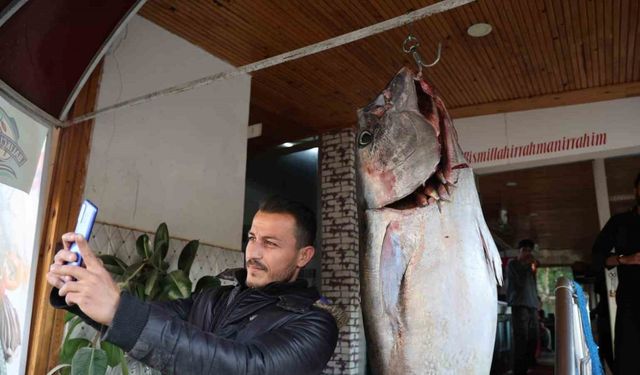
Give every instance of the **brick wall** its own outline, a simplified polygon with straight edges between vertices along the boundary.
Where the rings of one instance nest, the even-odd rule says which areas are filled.
[[[359,345],[360,335],[359,254],[358,211],[357,212],[354,130],[349,129],[322,135],[320,150],[321,206],[322,229],[321,236],[322,251],[321,293],[346,312],[348,319],[347,325],[341,329],[337,348],[324,373],[329,374],[358,374],[360,355]]]

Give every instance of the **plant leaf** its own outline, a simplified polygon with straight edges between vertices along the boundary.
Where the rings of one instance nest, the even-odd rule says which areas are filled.
[[[64,363],[71,364],[74,356],[78,349],[89,346],[92,343],[88,340],[83,338],[73,338],[65,341],[62,347],[59,359],[60,363]]]
[[[147,296],[152,297],[155,291],[158,280],[159,272],[157,269],[153,269],[146,280],[145,289],[144,291]]]
[[[137,282],[134,283],[132,283],[131,290],[132,294],[133,293],[139,298],[144,301],[148,300],[145,297],[145,285],[141,283]]]
[[[107,356],[107,362],[108,366],[113,367],[117,366],[120,362],[123,355],[123,351],[117,346],[106,341],[101,341],[100,343],[101,347],[105,352]]]
[[[162,261],[161,268],[163,271],[167,271],[170,266],[170,264],[168,262],[164,261]]]
[[[129,266],[124,273],[123,276],[125,280],[130,278],[133,280],[135,279],[135,275],[133,278],[134,273],[138,272],[138,275],[143,271],[139,268],[146,264],[146,262],[144,261],[139,261]]]
[[[199,279],[196,285],[194,293],[197,293],[203,290],[220,287],[221,283],[219,279],[213,276],[203,276],[203,277]]]
[[[168,274],[163,280],[163,294],[170,300],[190,297],[191,291],[192,284],[190,280],[182,270],[175,270]]]
[[[76,315],[69,311],[66,311],[64,315],[64,322],[67,323],[76,316]]]
[[[77,326],[82,322],[81,318],[77,316],[75,316],[68,322],[69,328],[68,326],[67,332],[65,338],[65,340],[68,340]]]
[[[136,249],[139,255],[142,259],[147,259],[151,256],[151,252],[149,242],[149,238],[147,234],[141,234],[136,241]]]
[[[193,240],[186,244],[181,253],[178,262],[178,269],[184,271],[185,275],[189,275],[191,267],[195,259],[199,245],[199,240]]]
[[[104,350],[86,347],[85,347],[78,350],[74,356],[71,364],[72,366],[71,375],[105,375],[107,368],[107,355]]]
[[[59,373],[62,375],[70,375],[71,369],[70,363],[73,356],[78,348],[82,346],[79,341],[68,342],[72,340],[77,340],[71,338],[72,335],[75,329],[82,321],[80,317],[72,315],[71,319],[67,321],[67,326],[66,334],[63,340],[60,351],[60,356],[59,360],[63,363],[69,364],[70,366],[59,369]],[[66,319],[66,313],[65,316]]]
[[[100,255],[99,257],[102,261],[104,266],[111,274],[120,275],[124,274],[128,267],[126,263],[115,256],[111,255]]]
[[[124,351],[121,350],[120,358],[120,362],[122,373],[122,375],[129,375],[129,372],[127,363],[126,358],[124,354]]]
[[[167,252],[170,239],[167,224],[162,222],[158,227],[154,239],[154,253],[160,260],[164,260]]]
[[[164,241],[156,242],[154,245],[155,250],[151,258],[151,262],[156,268],[160,268],[168,251],[169,245],[169,241]]]

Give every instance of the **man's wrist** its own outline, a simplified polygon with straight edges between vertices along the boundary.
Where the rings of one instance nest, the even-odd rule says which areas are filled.
[[[114,296],[114,302],[112,306],[111,305],[111,310],[107,318],[107,322],[104,323],[109,326],[112,324],[112,323],[119,306],[121,297],[121,291],[118,287],[117,293]]]
[[[616,256],[617,265],[621,265],[625,264],[623,260],[625,259],[623,254],[620,254]]]

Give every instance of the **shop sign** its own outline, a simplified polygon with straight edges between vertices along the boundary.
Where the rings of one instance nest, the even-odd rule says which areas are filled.
[[[610,101],[484,116],[454,120],[466,159],[475,168],[489,167],[556,158],[581,156],[584,160],[592,158],[598,153],[636,147],[640,146],[640,98],[636,97]]]

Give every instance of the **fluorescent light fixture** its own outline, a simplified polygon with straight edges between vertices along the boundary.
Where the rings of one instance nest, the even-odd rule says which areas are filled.
[[[287,148],[294,146],[295,144],[290,142],[286,142],[284,143],[280,146]]]
[[[507,181],[505,185],[508,187],[514,187],[518,185],[517,182],[511,181],[508,182]]]
[[[477,37],[477,38],[486,36],[492,32],[492,27],[490,24],[486,23],[477,23],[470,26],[467,31],[468,34],[473,37]]]

